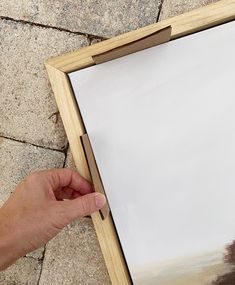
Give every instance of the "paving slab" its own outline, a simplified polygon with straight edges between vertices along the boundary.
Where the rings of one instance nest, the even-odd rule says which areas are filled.
[[[7,139],[0,137],[0,158],[1,156],[0,165],[0,206],[5,202],[18,183],[26,176],[30,173],[37,170],[41,169],[45,169],[61,167],[63,166],[64,158],[65,158],[64,153],[43,148],[34,146],[29,144],[19,142]]]
[[[111,285],[109,277],[105,266],[103,260],[91,219],[89,218],[82,218],[64,229],[63,231],[47,244],[43,264],[39,285]]]
[[[164,0],[163,3],[161,11],[159,20],[161,20],[175,16],[189,11],[218,1],[219,0]]]
[[[0,207],[6,201],[17,184],[26,176],[30,173],[37,170],[41,169],[45,169],[61,167],[63,166],[65,156],[62,152],[54,151],[50,150],[24,143],[18,142],[0,137],[0,158],[1,156],[0,165]],[[44,248],[41,248],[27,255],[36,259],[41,259],[43,255]]]
[[[64,1],[52,0],[48,1],[44,0],[31,0],[25,1],[21,0],[17,1],[13,0],[1,0],[0,5],[0,15],[22,20],[53,26],[60,28],[67,29],[71,31],[91,34],[103,37],[109,37],[145,26],[156,21],[159,7],[160,0],[132,0],[120,1],[112,0],[108,1],[86,0],[87,1],[79,0],[70,0]]]
[[[73,157],[69,146],[68,149],[66,159],[65,166],[66,168],[70,168],[76,171],[76,167],[73,159]]]
[[[24,258],[26,257],[19,259],[14,265],[10,266],[7,270],[0,272],[0,285],[37,285],[38,283],[39,278],[41,270],[41,262],[36,260],[32,258]]]
[[[45,246],[42,247],[34,251],[27,254],[26,255],[25,257],[33,258],[39,261],[42,261],[44,257]]]
[[[43,146],[53,149],[62,149],[66,147],[67,141],[61,120],[57,113],[57,108],[44,66],[44,61],[49,58],[65,52],[75,50],[82,46],[90,44],[86,36],[82,36],[67,32],[63,32],[50,28],[44,28],[33,25],[20,23],[8,20],[0,20],[0,114],[0,135],[31,143],[36,145]],[[13,2],[17,4],[18,0]]]

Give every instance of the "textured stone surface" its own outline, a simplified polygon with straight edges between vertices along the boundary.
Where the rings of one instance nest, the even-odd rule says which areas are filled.
[[[189,11],[209,4],[215,2],[219,1],[217,0],[164,0],[161,11],[159,20],[161,20],[178,15]]]
[[[0,285],[37,285],[40,274],[41,268],[41,262],[38,261],[32,258],[21,258],[13,265],[6,270],[2,272],[0,272]]]
[[[44,253],[45,247],[42,247],[34,251],[27,254],[26,257],[30,257],[38,260],[42,260],[44,256]]]
[[[60,152],[33,146],[29,144],[23,143],[18,142],[3,138],[0,138],[0,158],[1,156],[0,165],[0,207],[6,200],[14,189],[17,184],[26,176],[31,172],[36,170],[43,169],[54,168],[63,166],[64,158],[64,154]]]
[[[65,166],[66,168],[70,168],[74,170],[76,170],[76,168],[73,158],[70,148],[69,146],[66,159]]]
[[[63,230],[63,231],[47,244],[46,249],[40,281],[38,285],[92,285],[110,285],[110,281],[106,270],[93,226],[90,218],[84,218],[77,221]]]
[[[23,24],[7,20],[0,20],[0,62],[1,66],[0,71],[0,135],[17,139],[38,145],[56,149],[63,149],[67,143],[66,136],[60,118],[57,121],[57,109],[45,69],[43,62],[50,57],[69,51],[77,49],[81,46],[88,45],[88,41],[86,37],[56,30],[56,29],[38,27],[27,24]]]
[[[157,17],[160,0],[132,0],[120,1],[112,0],[108,1],[86,0],[70,0],[66,1],[50,0],[30,0],[26,1],[20,0],[1,0],[0,5],[0,15],[42,24],[44,24],[66,29],[77,32],[87,33],[99,36],[109,37],[115,35],[141,27],[155,22]]]

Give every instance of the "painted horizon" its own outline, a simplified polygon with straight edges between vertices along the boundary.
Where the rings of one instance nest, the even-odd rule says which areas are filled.
[[[235,241],[232,242],[224,247],[224,248],[195,256],[176,259],[162,264],[146,264],[146,266],[136,267],[134,274],[134,284],[139,285],[154,285],[158,284],[165,285],[235,285]]]

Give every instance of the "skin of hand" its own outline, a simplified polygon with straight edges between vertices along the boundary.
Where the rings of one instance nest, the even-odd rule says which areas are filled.
[[[5,269],[19,258],[45,244],[56,235],[67,225],[77,218],[88,215],[102,208],[106,202],[104,195],[93,192],[93,188],[89,182],[76,172],[69,169],[52,169],[54,170],[39,171],[32,174],[27,177],[18,185],[13,193],[4,205],[0,209],[0,270]]]

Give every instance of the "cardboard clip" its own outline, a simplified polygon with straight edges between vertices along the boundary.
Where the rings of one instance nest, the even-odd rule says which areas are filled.
[[[102,53],[92,56],[92,58],[95,64],[99,64],[102,63],[133,53],[164,43],[170,40],[171,36],[171,30],[172,30],[171,26],[168,26],[164,28],[148,34],[142,37],[143,38],[134,39],[131,41],[123,44],[117,47]]]
[[[98,169],[93,152],[88,135],[86,134],[85,134],[81,136],[81,140],[85,153],[89,169],[92,181],[94,186],[95,192],[101,193],[101,194],[105,195],[105,193],[103,185]],[[100,210],[100,212],[102,219],[104,219],[108,216],[110,212],[110,208],[109,207],[108,202],[107,202],[104,207]]]

